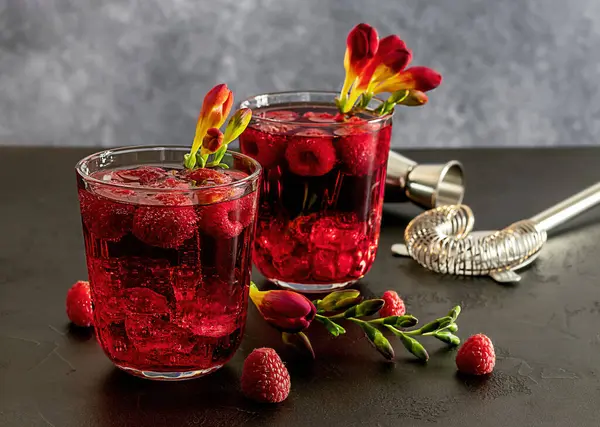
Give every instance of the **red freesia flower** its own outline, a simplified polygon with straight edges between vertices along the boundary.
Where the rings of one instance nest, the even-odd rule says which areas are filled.
[[[226,84],[219,84],[209,91],[205,97],[199,117],[199,122],[202,121],[207,128],[218,128],[223,124],[230,112],[233,102],[233,93],[228,88]]]
[[[373,93],[394,92],[404,89],[412,89],[424,92],[434,89],[439,86],[442,80],[442,76],[437,72],[431,68],[418,66],[420,67],[412,67],[400,72],[378,84],[374,89]]]
[[[359,76],[371,67],[369,67],[378,50],[379,40],[377,32],[374,28],[367,24],[362,23],[354,27],[350,32],[347,38],[347,45],[344,60],[344,65],[346,74],[341,94],[341,103],[345,102],[349,91]]]
[[[275,328],[283,332],[294,333],[300,332],[308,327],[316,315],[316,308],[312,302],[304,296],[295,292],[283,290],[259,291],[255,284],[251,284],[250,291],[250,297],[264,319]]]
[[[412,52],[406,46],[405,42],[395,35],[391,35],[381,39],[376,56],[373,62],[374,72],[371,79],[376,82],[381,82],[405,69],[412,59]]]

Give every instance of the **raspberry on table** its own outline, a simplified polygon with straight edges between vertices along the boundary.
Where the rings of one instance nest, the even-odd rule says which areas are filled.
[[[93,311],[90,285],[88,281],[78,281],[71,287],[67,293],[66,302],[66,312],[71,322],[80,327],[89,327],[93,325]]]
[[[405,315],[406,311],[404,302],[401,298],[396,291],[390,290],[383,293],[382,299],[385,301],[385,304],[379,312],[379,317],[400,316]]]
[[[241,379],[241,385],[242,391],[246,397],[259,402],[268,403],[278,403],[283,401],[288,397],[290,389],[290,377],[287,369],[274,349],[270,348],[259,348],[254,350],[245,360]]]
[[[476,334],[467,339],[459,349],[456,358],[456,364],[459,372],[471,375],[484,375],[492,372],[495,365],[495,353],[492,341],[485,334]]]
[[[301,176],[321,176],[331,171],[335,165],[336,161],[336,154],[332,143],[332,139],[328,137],[319,137],[309,138],[301,136],[299,137],[293,137],[286,150],[285,155],[290,171]]]

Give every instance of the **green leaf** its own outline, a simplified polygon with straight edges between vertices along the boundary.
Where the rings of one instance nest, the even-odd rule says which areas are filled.
[[[330,312],[345,309],[359,301],[360,295],[360,291],[351,289],[346,290],[336,291],[330,293],[322,299],[314,302],[317,308],[317,309]]]
[[[460,338],[448,331],[437,331],[433,336],[438,339],[446,343],[451,345],[456,346],[460,344]]]
[[[214,153],[214,155],[212,163],[216,164],[216,165],[220,164],[227,150],[227,146],[228,145],[224,144]]]
[[[412,354],[418,358],[423,361],[427,361],[429,359],[429,355],[423,346],[415,339],[398,330],[391,326],[386,325],[391,332],[395,335],[399,337],[402,343],[407,350]]]
[[[388,98],[387,102],[391,104],[396,104],[401,102],[407,98],[410,92],[409,90],[404,89],[395,92]]]
[[[390,343],[384,335],[377,329],[368,323],[358,319],[352,318],[351,320],[355,323],[360,326],[371,343],[377,350],[381,354],[388,360],[392,360],[395,356],[393,348]]]
[[[196,165],[196,156],[193,156],[189,154],[185,154],[184,157],[184,167],[187,169],[193,169]]]
[[[380,319],[376,319],[370,323],[375,323],[393,326],[393,327],[398,328],[405,328],[414,326],[418,323],[418,319],[412,315],[405,315],[401,316],[391,316]]]
[[[371,300],[366,300],[361,303],[350,308],[343,313],[343,317],[348,318],[355,318],[373,315],[376,313],[384,306],[385,302],[383,299],[373,299]]]
[[[435,320],[422,326],[418,331],[422,334],[433,332],[450,324],[454,321],[451,317],[446,316]]]
[[[346,332],[344,328],[338,324],[332,321],[328,318],[321,315],[317,314],[315,318],[315,319],[323,324],[329,333],[335,337],[337,337],[342,334],[345,334]]]
[[[302,332],[296,333],[292,333],[282,332],[282,339],[285,344],[296,348],[301,350],[305,350],[309,352],[314,360],[315,358],[315,354],[312,346],[308,337]]]
[[[443,328],[443,331],[447,331],[453,333],[458,331],[458,325],[455,323],[450,323],[449,325]],[[437,331],[440,332],[441,332],[441,330]]]
[[[208,155],[202,155],[200,151],[198,151],[196,155],[196,163],[200,166],[198,167],[203,168],[206,166]]]
[[[448,313],[447,317],[449,317],[451,318],[453,322],[457,319],[461,312],[461,308],[460,306],[456,306]]]

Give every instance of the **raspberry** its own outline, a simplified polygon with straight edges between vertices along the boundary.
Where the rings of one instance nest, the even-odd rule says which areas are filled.
[[[406,311],[404,302],[401,298],[396,291],[391,290],[384,292],[382,298],[385,302],[385,304],[379,312],[379,317],[400,316],[404,315]]]
[[[293,137],[285,152],[285,157],[288,163],[290,171],[298,175],[305,176],[322,176],[329,172],[335,166],[336,160],[335,150],[332,143],[332,139],[328,137],[316,137],[312,138],[300,137]]]
[[[263,113],[262,117],[264,117],[272,120],[283,121],[295,121],[298,117],[298,113],[291,111],[281,110],[279,111],[268,111]]]
[[[302,128],[300,129],[294,133],[295,136],[314,137],[327,137],[332,135],[327,131],[328,130],[313,128]]]
[[[312,122],[321,123],[335,123],[339,115],[335,115],[325,112],[313,112],[309,111],[302,116]]]
[[[199,226],[202,231],[217,238],[232,238],[237,236],[242,232],[244,228],[250,225],[255,215],[255,205],[256,193],[251,193],[241,198],[211,205],[201,206],[199,209]]]
[[[157,167],[147,166],[143,166],[133,169],[123,170],[115,172],[115,175],[122,179],[123,181],[128,182],[137,182],[141,185],[145,185],[150,184],[166,176],[167,174],[165,170],[161,168]]]
[[[485,334],[476,334],[467,339],[458,351],[456,358],[456,365],[461,373],[473,375],[483,375],[491,373],[495,365],[495,353],[493,345],[490,339]]]
[[[378,133],[368,131],[363,128],[348,126],[350,127],[340,128],[335,133],[341,137],[336,142],[336,147],[342,164],[343,171],[351,175],[362,176],[369,174],[379,166],[377,155],[378,141]]]
[[[268,348],[260,348],[254,350],[246,359],[244,363],[241,381],[241,388],[245,396],[253,400],[264,403],[278,403],[284,401],[289,394],[290,388],[290,377],[287,369],[274,349]]]
[[[213,169],[203,168],[199,168],[184,175],[184,178],[190,181],[195,181],[195,186],[199,187],[217,185],[225,184],[230,183],[233,181],[232,177],[226,174]]]
[[[282,159],[284,155],[286,144],[286,137],[281,135],[274,135],[252,128],[247,128],[245,132],[239,136],[240,146],[242,153],[251,157],[258,161],[264,168],[270,168],[276,166]]]
[[[80,327],[89,327],[93,325],[93,312],[91,295],[89,282],[85,281],[78,281],[68,290],[66,301],[66,312],[71,322]]]
[[[189,206],[177,207],[147,206],[143,206],[138,208],[134,217],[133,228],[133,234],[140,240],[149,245],[167,248],[176,248],[184,242],[194,236],[196,230],[197,216],[193,207]]]
[[[81,210],[82,220],[88,231],[97,237],[102,239],[114,241],[118,240],[131,230],[134,208],[132,205],[115,202],[99,198],[85,190],[79,190],[79,197]]]

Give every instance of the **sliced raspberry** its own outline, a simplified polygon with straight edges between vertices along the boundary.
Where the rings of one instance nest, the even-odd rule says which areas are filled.
[[[385,302],[384,306],[379,312],[379,317],[400,316],[404,315],[406,311],[404,302],[401,298],[396,291],[391,290],[384,292],[382,298]]]
[[[338,253],[333,251],[323,250],[319,250],[314,253],[312,259],[312,274],[315,279],[325,281],[343,281],[347,280],[347,277],[354,267],[354,257],[349,253]]]
[[[336,142],[336,146],[338,154],[342,163],[342,170],[351,175],[362,176],[370,174],[379,166],[379,162],[377,158],[379,141],[377,133],[367,131],[361,127],[348,126],[344,128],[338,129],[335,133],[340,136]]]
[[[191,188],[188,182],[174,177],[169,177],[163,180],[150,184],[159,188],[187,189]]]
[[[255,203],[256,197],[256,192],[237,199],[199,207],[199,226],[202,231],[215,237],[228,239],[235,237],[241,233],[245,227],[249,226],[254,218],[256,213]]]
[[[193,207],[186,206],[180,207],[142,206],[137,209],[134,219],[133,226],[133,234],[140,240],[149,245],[167,248],[175,248],[181,245],[185,241],[193,237],[196,231],[197,216]]]
[[[301,128],[294,133],[295,136],[314,137],[326,137],[331,136],[330,132],[324,129],[310,128]]]
[[[90,285],[88,281],[78,281],[68,290],[66,301],[66,312],[71,322],[80,327],[89,327],[93,325],[93,312]]]
[[[159,167],[147,166],[141,166],[134,169],[121,170],[114,173],[125,182],[136,182],[141,185],[145,185],[150,184],[163,178],[167,175],[167,172],[163,169]]]
[[[193,204],[192,200],[184,194],[168,193],[159,193],[154,196],[155,200],[159,202],[159,204],[167,206],[189,206]]]
[[[241,385],[242,391],[247,398],[260,402],[267,403],[278,403],[283,401],[288,397],[290,389],[290,377],[287,369],[274,349],[268,348],[260,348],[254,350],[246,359],[244,363],[241,381]]]
[[[107,240],[115,241],[120,239],[131,230],[133,216],[135,208],[132,205],[110,201],[106,199],[98,197],[85,190],[79,190],[79,197],[81,210],[82,220],[88,231],[99,238]]]
[[[458,370],[462,373],[472,375],[483,375],[491,373],[494,369],[496,357],[494,347],[492,341],[485,334],[476,334],[467,339],[458,351],[456,358],[456,363]]]
[[[242,153],[251,157],[258,161],[264,168],[270,168],[276,166],[283,159],[287,140],[285,136],[267,133],[250,127],[239,137],[240,146]]]
[[[332,138],[326,137],[318,137],[310,138],[293,136],[285,152],[285,156],[289,166],[290,171],[301,176],[321,176],[331,171],[335,165],[336,161],[336,157],[335,150],[332,143]]]
[[[335,123],[338,118],[338,114],[334,115],[326,112],[313,112],[309,111],[309,112],[304,113],[303,117],[313,122],[322,123]]]
[[[293,111],[281,110],[279,111],[267,111],[263,113],[262,117],[264,117],[272,120],[283,121],[295,121],[299,116],[299,114]]]
[[[227,174],[218,170],[207,168],[199,168],[194,170],[183,175],[184,178],[190,181],[194,181],[194,185],[197,187],[201,187],[225,184],[231,183],[233,180],[233,178]]]

